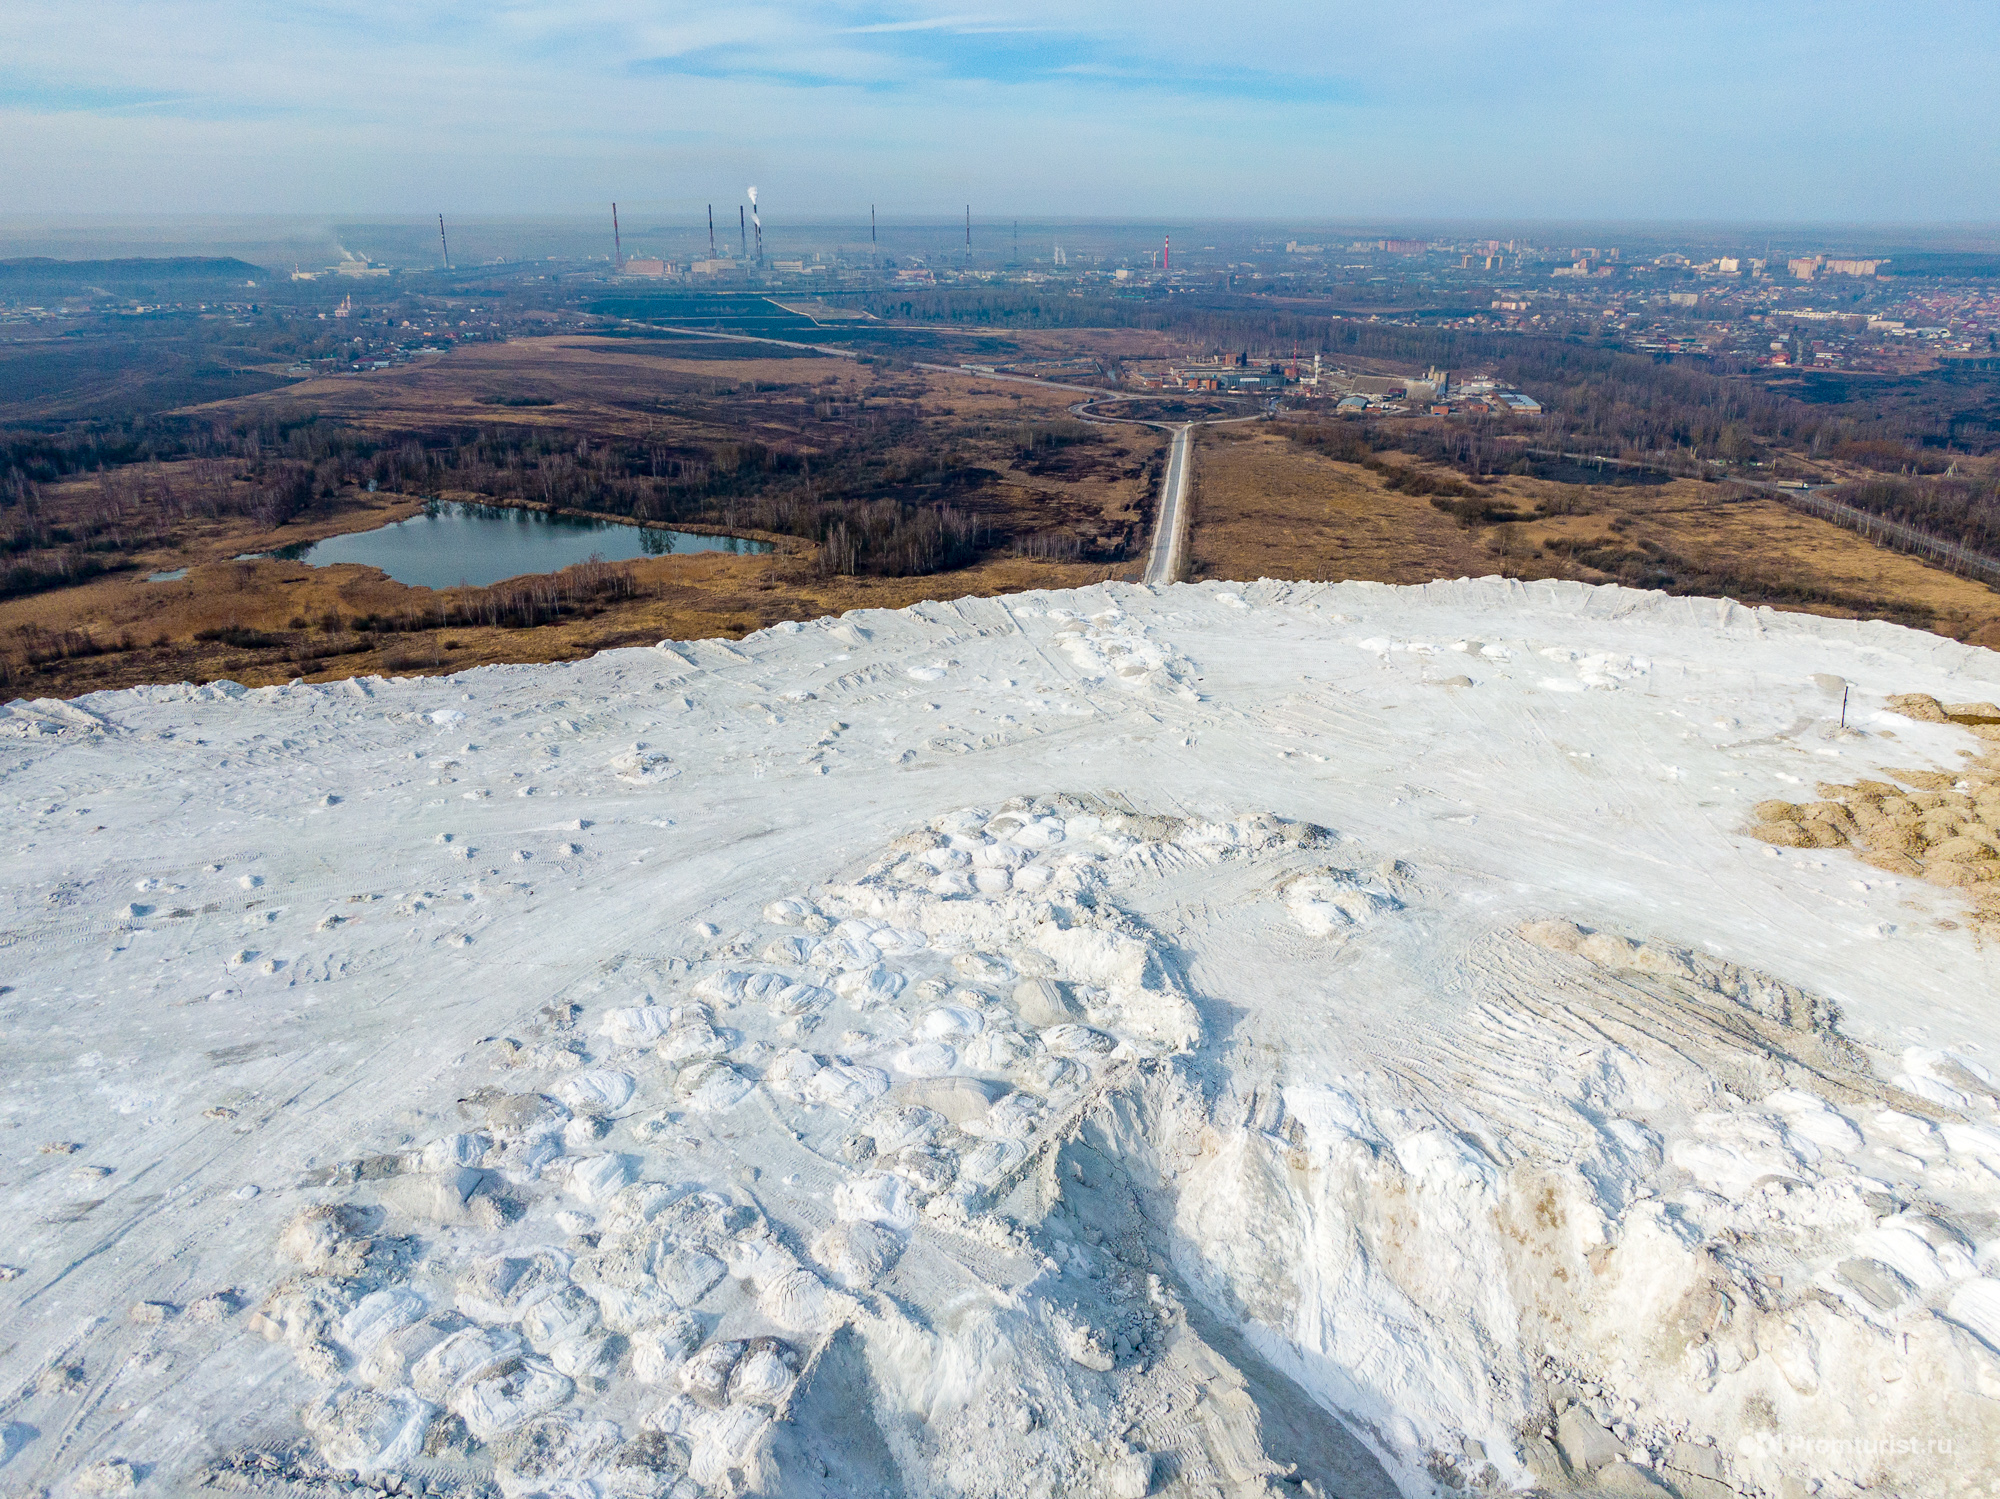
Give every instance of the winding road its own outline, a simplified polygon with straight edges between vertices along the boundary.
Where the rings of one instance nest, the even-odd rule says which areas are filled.
[[[1089,410],[1097,401],[1081,401],[1069,407],[1073,415],[1094,422],[1119,422],[1156,427],[1173,433],[1163,474],[1153,532],[1140,581],[1151,586],[1177,582],[1183,570],[1189,526],[1188,492],[1190,487],[1192,440],[1195,427],[1265,420],[1275,411],[1275,402],[1251,414],[1172,423],[1139,417],[1114,417]]]

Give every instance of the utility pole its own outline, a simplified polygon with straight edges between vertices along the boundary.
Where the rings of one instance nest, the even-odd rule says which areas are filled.
[[[439,218],[441,249],[443,264],[443,269],[448,271],[450,267],[448,244],[446,236],[444,217],[440,213]]]

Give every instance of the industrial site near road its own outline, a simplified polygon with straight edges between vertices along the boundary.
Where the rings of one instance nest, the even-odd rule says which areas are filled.
[[[13,1493],[1247,1495],[1984,1493],[2000,1392],[2000,1109],[1991,932],[2000,676],[1991,654],[1913,631],[1606,588],[1491,580],[1427,585],[1106,586],[848,614],[726,641],[608,651],[585,662],[315,685],[146,688],[8,706],[0,746],[15,839],[7,881],[4,1482]]]

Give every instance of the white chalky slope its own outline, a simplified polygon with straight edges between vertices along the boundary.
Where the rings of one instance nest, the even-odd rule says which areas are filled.
[[[1843,850],[1776,850],[1743,835],[1753,805],[1898,766],[1958,767],[1971,733],[1884,712],[1889,694],[1993,698],[2000,658],[1919,633],[1625,591],[1487,580],[1425,586],[1121,587],[915,607],[554,666],[268,690],[161,688],[7,707],[0,719],[7,852],[0,957],[0,1491],[506,1494],[1244,1494],[1981,1492],[2000,1467],[2000,1146],[1993,960],[1954,893],[1882,874]]]

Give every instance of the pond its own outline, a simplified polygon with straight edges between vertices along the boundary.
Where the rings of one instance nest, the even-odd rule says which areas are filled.
[[[289,547],[269,555],[319,566],[350,562],[377,567],[405,585],[441,588],[463,585],[484,586],[518,576],[551,572],[596,557],[609,561],[698,552],[764,553],[771,550],[770,544],[737,537],[697,534],[511,508],[451,502],[433,502],[419,515],[372,530]]]

